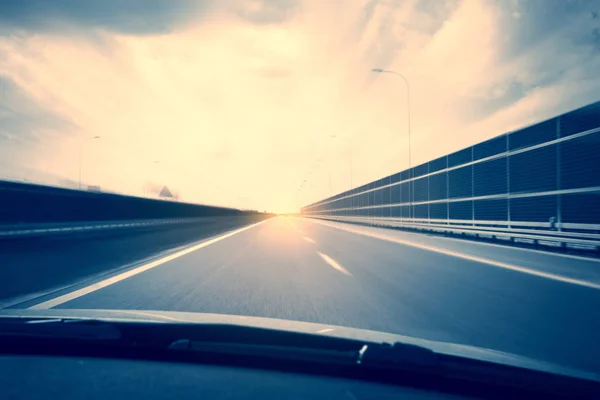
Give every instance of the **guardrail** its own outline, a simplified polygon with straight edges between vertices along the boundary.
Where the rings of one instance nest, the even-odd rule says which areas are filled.
[[[600,233],[600,109],[600,101],[535,124],[504,134],[455,152],[320,200],[302,208],[301,214],[310,217],[376,219],[417,223],[422,221],[431,229],[436,225],[479,226],[481,230],[491,230],[520,228],[536,230],[550,230],[550,225],[557,230],[586,233]]]
[[[156,227],[196,223],[206,223],[231,218],[240,218],[235,216],[233,217],[215,217],[193,218],[165,219],[143,220],[115,221],[102,221],[57,223],[45,224],[28,224],[0,225],[0,239],[20,238],[29,237],[50,235],[82,233],[97,232],[105,232],[111,230],[131,229],[135,228]]]
[[[341,222],[354,223],[391,228],[396,228],[414,231],[421,231],[446,235],[450,234],[465,237],[489,240],[496,240],[506,243],[533,245],[547,248],[596,252],[600,252],[600,234],[590,233],[561,232],[556,230],[500,228],[488,228],[477,226],[441,224],[429,224],[414,222],[407,222],[397,218],[321,216],[306,216],[304,217]],[[537,223],[532,223],[531,227],[539,227]],[[526,227],[526,223],[522,222],[521,226]]]
[[[257,212],[246,211],[230,208],[180,202],[176,202],[105,193],[88,192],[62,188],[51,187],[29,183],[8,182],[0,180],[0,225],[27,223],[29,224],[78,223],[110,221],[147,220],[255,215]]]
[[[260,218],[268,215],[252,211],[247,211],[231,208],[179,202],[172,202],[106,193],[96,193],[27,183],[0,181],[0,240],[50,235],[101,233],[113,230],[135,229],[139,230],[185,224],[205,224],[232,219]]]

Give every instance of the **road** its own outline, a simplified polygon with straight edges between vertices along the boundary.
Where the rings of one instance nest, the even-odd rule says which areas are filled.
[[[112,272],[128,268],[147,259],[199,240],[263,219],[263,215],[234,217],[206,218],[200,223],[190,223],[132,228],[80,232],[71,234],[47,235],[32,238],[2,239],[0,243],[0,308],[5,308],[41,294],[55,291],[82,281],[93,280]]]
[[[22,306],[42,308],[156,310],[220,313],[279,318],[362,328],[485,347],[593,371],[600,371],[600,261],[577,257],[435,237],[398,231],[288,217],[277,217],[170,255],[168,261],[155,263],[146,268],[131,270],[129,276],[115,275],[98,290],[82,285],[79,291],[67,291],[30,302]]]

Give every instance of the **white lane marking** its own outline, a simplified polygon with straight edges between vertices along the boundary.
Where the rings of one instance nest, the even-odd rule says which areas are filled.
[[[329,265],[340,272],[344,274],[349,276],[353,276],[351,273],[338,263],[330,257],[320,252],[316,253]]]
[[[304,236],[303,239],[308,242],[310,243],[314,243],[312,244],[317,243],[314,240],[308,237]]]
[[[376,233],[357,230],[344,226],[338,226],[321,221],[311,220],[311,222],[318,223],[333,228],[347,231],[353,233],[395,243],[409,246],[433,252],[480,263],[540,277],[544,278],[594,289],[600,289],[600,284],[590,282],[582,280],[576,279],[519,266],[501,262],[444,249],[412,242]]]
[[[318,331],[315,332],[317,333],[325,333],[330,332],[335,330],[332,328],[324,328],[326,329],[322,329]]]
[[[55,298],[29,307],[29,309],[48,309],[93,292],[123,280],[168,262],[195,251],[213,244],[249,229],[268,221],[270,219],[266,219],[257,223],[235,230],[220,236],[215,237],[188,248],[149,263],[115,276]]]

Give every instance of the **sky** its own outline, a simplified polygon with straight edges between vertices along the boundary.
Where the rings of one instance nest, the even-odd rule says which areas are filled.
[[[164,184],[183,201],[289,213],[304,205],[409,167],[407,87],[398,75],[372,73],[374,67],[401,73],[410,84],[411,152],[413,166],[503,133],[600,100],[600,0],[54,0],[0,1],[0,178],[78,188],[80,171],[82,184],[100,186],[103,190],[140,196],[155,196]]]

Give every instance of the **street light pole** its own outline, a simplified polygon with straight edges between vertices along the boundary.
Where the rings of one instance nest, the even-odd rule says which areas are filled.
[[[100,136],[92,136],[94,137],[89,137],[84,139],[80,141],[79,146],[79,182],[78,187],[80,191],[81,189],[81,184],[82,164],[82,153],[83,143],[87,140],[91,140],[100,139]]]
[[[377,73],[388,73],[396,75],[402,78],[406,86],[407,100],[407,109],[408,131],[409,152],[408,156],[409,168],[409,178],[410,186],[409,199],[410,213],[409,217],[412,218],[413,216],[413,202],[414,198],[413,191],[412,171],[411,152],[411,117],[410,94],[410,87],[407,79],[401,74],[397,72],[378,68],[376,68],[371,71]]]

